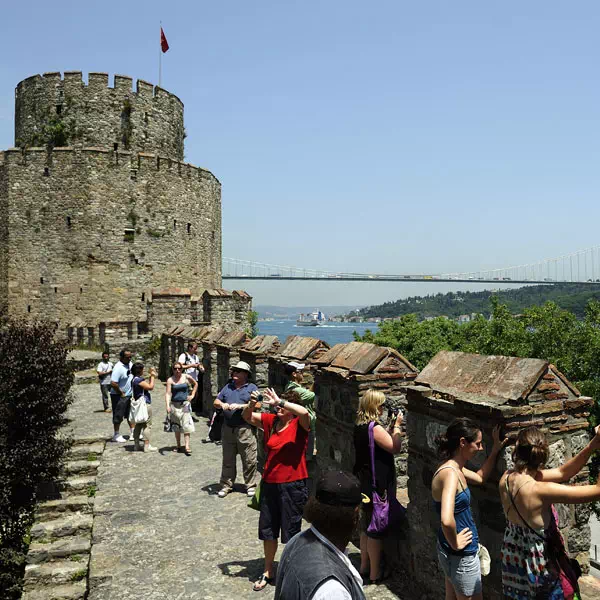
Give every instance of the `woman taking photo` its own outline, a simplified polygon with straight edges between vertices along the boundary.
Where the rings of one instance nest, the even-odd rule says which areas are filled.
[[[371,500],[373,492],[373,478],[376,483],[376,491],[379,496],[387,495],[388,499],[396,498],[396,478],[394,456],[401,451],[401,430],[402,416],[400,411],[396,418],[391,420],[387,430],[379,423],[384,411],[385,398],[384,393],[369,389],[360,399],[354,432],[355,455],[356,459],[353,471],[361,483],[361,492]],[[381,560],[383,542],[386,532],[373,533],[366,531],[372,519],[373,505],[369,502],[361,506],[360,533],[360,544],[361,558],[360,573],[365,583],[378,584],[384,579],[384,571]],[[373,422],[374,454],[375,474],[371,467],[371,454],[369,436],[369,427]]]
[[[451,422],[445,433],[436,438],[439,458],[444,461],[433,475],[432,484],[432,494],[435,508],[441,519],[441,525],[438,531],[438,541],[437,548],[439,564],[445,576],[445,600],[483,600],[480,564],[478,553],[479,540],[470,505],[471,496],[468,484],[481,485],[487,480],[493,469],[499,452],[506,444],[506,440],[500,441],[498,425],[493,430],[493,445],[490,454],[480,469],[475,472],[466,468],[466,463],[474,458],[477,453],[483,450],[482,432],[473,422],[466,418],[457,418]]]
[[[176,444],[175,452],[185,452],[186,456],[191,456],[190,441],[190,433],[195,431],[191,411],[191,403],[196,394],[198,383],[190,376],[182,373],[183,365],[177,361],[173,366],[173,375],[167,380],[165,397],[166,409],[173,430],[175,434]],[[184,435],[185,447],[181,448],[181,435],[182,431]]]
[[[273,564],[281,530],[281,542],[285,544],[296,534],[300,532],[304,507],[308,498],[306,452],[310,422],[310,415],[306,408],[299,404],[300,398],[297,392],[291,390],[283,393],[280,399],[272,389],[268,389],[263,392],[267,404],[276,409],[276,414],[254,412],[259,396],[258,392],[252,392],[249,404],[244,408],[243,417],[246,422],[263,430],[266,457],[262,477],[260,497],[259,540],[263,540],[265,561],[263,576],[253,584],[253,591],[259,591],[274,582]]]
[[[136,362],[132,367],[131,372],[133,376],[132,387],[133,399],[138,400],[143,397],[145,400],[148,413],[148,421],[135,424],[133,436],[134,440],[134,447],[135,451],[142,450],[145,452],[153,452],[158,449],[150,444],[150,435],[152,424],[152,415],[151,396],[150,392],[154,389],[156,374],[154,368],[151,368],[149,374],[149,382],[143,378],[144,364],[140,362]],[[143,432],[144,447],[140,446],[140,436]]]
[[[549,598],[559,600],[572,600],[580,598],[577,580],[581,572],[576,561],[569,560],[558,525],[558,518],[553,503],[580,504],[600,499],[600,479],[597,485],[560,485],[576,475],[585,465],[593,452],[600,447],[600,426],[597,426],[593,439],[580,453],[555,469],[542,469],[548,458],[548,443],[542,431],[535,426],[520,430],[513,453],[514,468],[503,474],[498,486],[507,522],[501,555],[503,592],[504,598],[519,599]]]

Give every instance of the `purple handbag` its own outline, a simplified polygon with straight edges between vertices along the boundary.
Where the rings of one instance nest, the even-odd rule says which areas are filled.
[[[375,446],[373,430],[376,423],[372,422],[369,425],[369,442],[371,462],[372,480],[372,501],[373,507],[372,518],[367,530],[368,533],[383,533],[388,527],[401,519],[403,512],[403,508],[394,495],[390,500],[387,489],[381,497],[376,490],[375,465],[374,456],[375,450]]]

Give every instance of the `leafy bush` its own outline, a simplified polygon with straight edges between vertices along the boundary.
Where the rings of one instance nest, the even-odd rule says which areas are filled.
[[[0,589],[7,590],[5,599],[19,598],[29,530],[32,524],[38,486],[42,483],[56,480],[69,448],[69,441],[56,435],[66,423],[65,413],[71,401],[69,390],[73,381],[73,375],[66,362],[67,348],[65,344],[56,340],[52,326],[40,323],[21,323],[4,321],[0,325]]]

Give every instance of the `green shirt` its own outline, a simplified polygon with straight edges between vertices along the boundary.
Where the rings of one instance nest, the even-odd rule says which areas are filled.
[[[314,409],[315,393],[301,386],[297,383],[291,380],[287,385],[285,389],[286,392],[292,390],[299,394],[301,403],[305,407],[309,413],[311,418],[311,430],[314,430],[314,426],[316,419],[316,414]]]

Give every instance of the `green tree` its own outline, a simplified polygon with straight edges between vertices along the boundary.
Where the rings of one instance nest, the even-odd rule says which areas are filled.
[[[253,310],[249,310],[247,314],[247,319],[248,325],[245,331],[252,337],[256,337],[258,334],[258,312]]]

